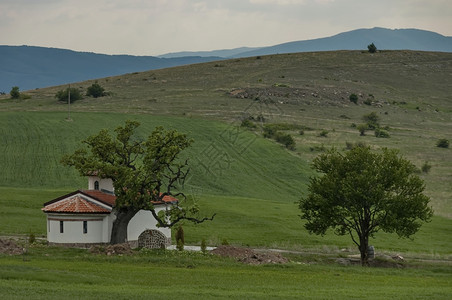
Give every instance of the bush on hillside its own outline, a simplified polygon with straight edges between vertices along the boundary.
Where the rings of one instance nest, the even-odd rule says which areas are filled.
[[[376,112],[372,112],[368,114],[367,114],[362,117],[362,120],[367,124],[369,129],[375,129],[379,127],[380,126],[379,123],[380,119]]]
[[[249,129],[253,129],[257,127],[257,125],[255,123],[248,119],[244,119],[241,123],[241,127],[247,128]]]
[[[13,86],[10,92],[11,99],[19,99],[20,97],[20,93],[19,88],[18,86],[14,86],[14,88]]]
[[[81,99],[83,98],[81,93],[80,92],[77,88],[66,88],[68,89],[58,91],[55,96],[59,101],[67,101],[68,99],[69,93],[70,91],[70,101],[71,103]]]
[[[96,98],[100,97],[105,96],[105,89],[100,85],[96,82],[91,85],[91,86],[87,88],[87,92],[86,95],[89,96]]]
[[[357,127],[356,127],[360,133],[360,136],[365,136],[365,133],[369,128],[368,124],[359,124],[361,125],[357,125]]]
[[[357,95],[353,93],[353,95],[352,93],[349,97],[349,100],[354,103],[357,104],[358,100],[358,96]]]
[[[372,43],[367,46],[369,53],[375,53],[377,50],[377,48],[374,43]]]
[[[284,145],[287,149],[291,150],[295,150],[295,141],[291,135],[290,134],[278,133],[275,138],[275,140],[279,143]]]
[[[267,125],[265,125],[263,129],[263,136],[266,138],[272,138],[276,135],[277,131],[274,127]]]
[[[428,174],[431,168],[433,166],[431,165],[427,162],[426,162],[422,165],[421,170],[422,172],[427,174],[427,172]]]
[[[389,133],[385,130],[380,128],[376,128],[375,131],[375,136],[379,138],[388,138],[390,137]]]
[[[449,146],[449,141],[446,139],[441,139],[437,141],[436,146],[442,148],[448,148]]]
[[[319,134],[320,137],[327,137],[327,136],[329,132],[328,131],[323,129]]]

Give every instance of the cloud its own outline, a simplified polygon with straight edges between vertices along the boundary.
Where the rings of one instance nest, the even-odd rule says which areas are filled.
[[[290,41],[329,36],[344,31],[360,28],[380,27],[397,28],[418,28],[436,31],[445,35],[452,35],[452,23],[450,13],[452,9],[452,2],[444,0],[382,0],[378,1],[348,0],[335,1],[331,0],[188,0],[96,0],[0,0],[0,43],[12,45],[37,45],[113,54],[124,53],[131,54],[152,55],[185,50],[207,50],[248,46],[265,46]]]

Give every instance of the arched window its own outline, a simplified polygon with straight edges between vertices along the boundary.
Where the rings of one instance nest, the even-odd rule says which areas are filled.
[[[94,183],[94,188],[95,190],[99,190],[99,183],[100,182],[96,181]]]

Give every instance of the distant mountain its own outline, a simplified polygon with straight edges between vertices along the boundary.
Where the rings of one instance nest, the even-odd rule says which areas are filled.
[[[160,55],[156,57],[163,58],[171,58],[188,56],[192,56],[211,57],[211,56],[227,58],[229,57],[233,57],[242,53],[244,53],[257,50],[262,48],[254,47],[256,48],[244,47],[239,47],[241,48],[227,49],[222,50],[204,51],[187,51],[171,53]]]
[[[381,50],[412,50],[429,51],[452,52],[452,37],[447,37],[434,32],[416,29],[394,29],[394,30],[376,27],[371,29],[360,29],[342,33],[329,37],[300,41],[289,42],[272,46],[250,49],[245,47],[228,50],[189,52],[181,52],[162,55],[158,57],[176,57],[188,55],[207,56],[213,55],[225,58],[234,58],[287,53],[342,50],[367,50],[367,45],[373,43]]]
[[[12,86],[19,86],[21,92],[25,90],[117,75],[128,73],[224,59],[274,54],[317,51],[348,50],[367,50],[367,45],[373,43],[381,50],[411,50],[452,52],[452,37],[448,37],[429,31],[414,29],[397,29],[374,28],[370,29],[360,29],[342,33],[330,37],[301,41],[297,41],[261,48],[250,48],[246,47],[222,50],[191,52],[182,52],[165,54],[158,57],[146,56],[114,55],[108,55],[74,51],[61,49],[27,46],[0,46],[0,92],[9,92]]]
[[[236,54],[231,57],[245,57],[263,55],[301,52],[322,51],[345,50],[367,50],[367,45],[374,43],[379,50],[414,50],[427,51],[452,52],[452,37],[447,37],[434,32],[415,29],[396,29],[394,30],[382,28],[373,28],[371,29],[360,29],[342,33],[329,37],[310,40],[290,42],[268,47],[264,47],[256,50],[248,51]]]
[[[173,58],[160,58],[149,56],[109,55],[73,51],[62,49],[28,46],[0,46],[0,92],[9,92],[13,86],[19,86],[21,91],[32,89],[58,85],[92,79],[100,78],[134,72],[165,68],[189,64],[219,60],[223,58],[217,57],[199,57],[189,56]]]

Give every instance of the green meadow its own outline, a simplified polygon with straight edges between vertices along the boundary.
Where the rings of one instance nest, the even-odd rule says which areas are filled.
[[[69,106],[54,99],[55,92],[66,87],[55,87],[26,91],[30,99],[12,100],[0,95],[0,235],[26,237],[31,234],[45,238],[45,215],[41,212],[42,204],[70,191],[87,188],[87,181],[75,171],[60,164],[60,157],[75,150],[84,138],[104,128],[113,129],[128,119],[140,121],[139,136],[143,138],[159,125],[186,133],[195,143],[183,154],[189,159],[190,175],[182,190],[197,201],[204,215],[217,214],[214,221],[196,225],[184,223],[186,244],[199,245],[204,238],[211,247],[227,242],[232,245],[290,250],[288,265],[254,266],[242,265],[231,260],[185,252],[158,251],[140,252],[134,256],[112,257],[93,255],[84,250],[31,245],[26,255],[13,257],[0,254],[0,297],[4,299],[37,298],[179,298],[271,298],[450,299],[452,282],[452,149],[435,147],[438,138],[451,139],[452,125],[452,54],[403,51],[388,51],[372,55],[357,51],[343,51],[265,56],[180,67],[99,79],[99,83],[109,92],[108,96],[96,99],[86,97]],[[300,220],[296,201],[305,194],[309,177],[315,175],[309,165],[316,155],[332,147],[342,150],[355,143],[364,143],[377,150],[383,147],[396,148],[420,169],[425,163],[431,166],[429,172],[420,172],[435,212],[432,222],[423,225],[413,239],[400,239],[394,234],[378,233],[371,241],[379,253],[387,255],[400,254],[406,258],[402,268],[366,268],[338,265],[334,259],[359,252],[350,239],[329,233],[322,237],[308,234]],[[371,131],[362,137],[353,125],[362,123],[362,115],[377,112],[381,125],[388,128],[390,138],[376,138]],[[266,124],[278,124],[284,133],[290,134],[296,142],[296,149],[292,152],[273,140],[262,138],[262,126]],[[256,123],[256,128],[239,127],[245,117]],[[351,103],[347,97],[352,93],[359,95],[358,105]],[[73,84],[83,89],[94,82],[89,81]],[[265,120],[255,121],[260,115]]]
[[[52,247],[34,246],[25,257],[0,257],[0,294],[3,299],[59,299],[63,298],[96,299],[220,299],[353,299],[448,299],[452,291],[450,266],[435,264],[425,265],[421,268],[365,268],[354,266],[346,267],[332,264],[308,262],[302,257],[292,257],[292,262],[284,265],[268,265],[254,266],[244,265],[230,259],[197,253],[170,251],[157,251],[141,252],[133,256],[101,256],[90,254],[85,250],[77,249],[56,249]]]

